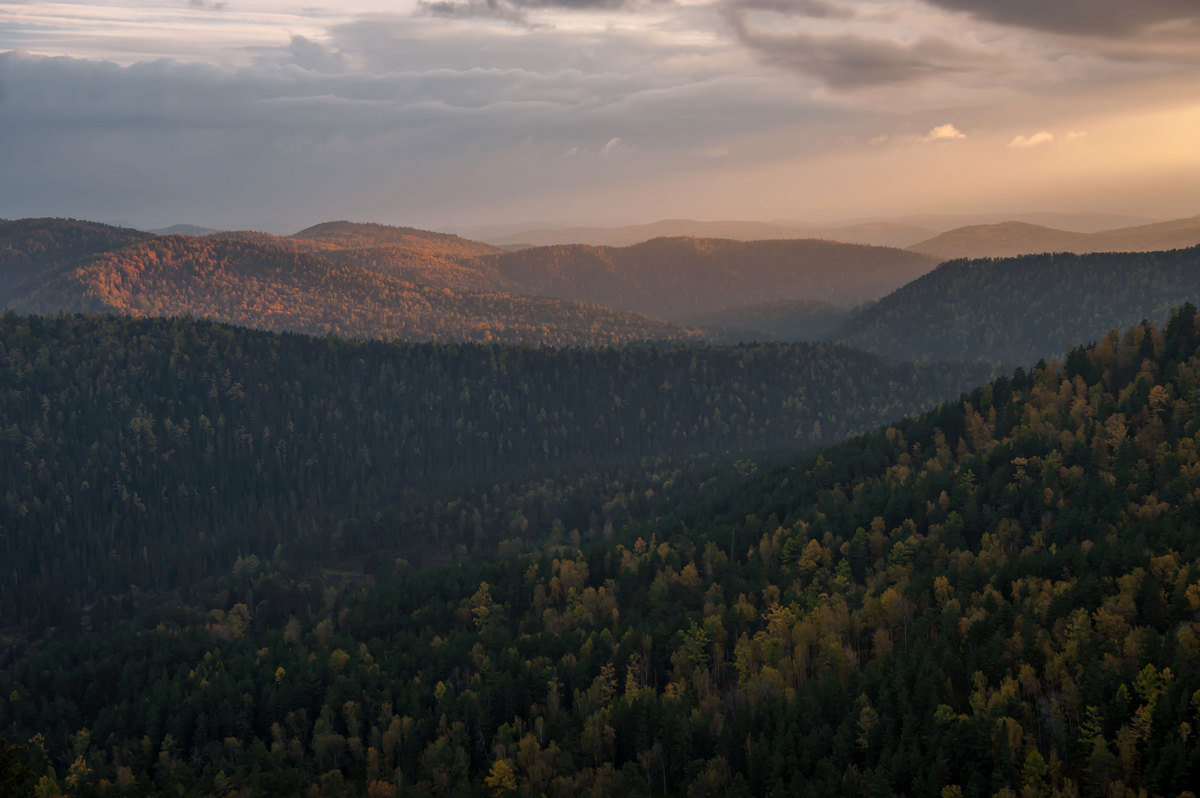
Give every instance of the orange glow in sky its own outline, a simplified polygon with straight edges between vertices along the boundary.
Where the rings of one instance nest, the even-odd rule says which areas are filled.
[[[982,0],[729,0],[664,3],[647,0],[357,0],[321,10],[270,0],[193,2],[0,2],[0,106],[9,153],[0,163],[0,216],[70,215],[147,225],[179,223],[289,230],[320,219],[347,218],[442,228],[479,224],[624,224],[669,217],[827,222],[931,213],[1106,212],[1161,219],[1200,213],[1200,103],[1200,10],[1173,0],[1061,0],[1053,4],[999,4]]]

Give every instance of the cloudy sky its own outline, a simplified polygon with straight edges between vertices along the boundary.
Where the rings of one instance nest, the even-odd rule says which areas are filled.
[[[836,220],[931,213],[1108,212],[1164,219],[1200,213],[1200,3],[1195,0],[387,0],[349,0],[329,7],[276,0],[42,1],[0,0],[0,217],[59,215],[154,226],[179,222],[289,232],[322,219],[349,218],[444,229],[486,224],[621,224],[665,218]]]

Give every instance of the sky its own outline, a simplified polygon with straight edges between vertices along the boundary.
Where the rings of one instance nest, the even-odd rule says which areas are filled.
[[[181,223],[288,233],[322,220],[349,219],[448,230],[478,226],[615,225],[669,218],[783,220],[817,223],[933,214],[1047,211],[1124,214],[1160,220],[1200,214],[1200,2],[1196,0],[366,0],[347,0],[334,6],[298,5],[283,0],[43,2],[0,1],[0,217],[67,216],[150,227]]]

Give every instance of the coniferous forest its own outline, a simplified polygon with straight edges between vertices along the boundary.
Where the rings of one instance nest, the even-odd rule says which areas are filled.
[[[650,494],[673,478],[659,474],[641,494],[651,511],[631,514],[610,534],[584,539],[579,529],[551,528],[537,547],[514,556],[414,571],[399,561],[324,589],[310,579],[288,578],[273,558],[241,557],[210,599],[158,607],[136,620],[35,647],[4,668],[0,713],[6,736],[27,742],[43,787],[80,793],[289,794],[716,794],[1126,794],[1180,794],[1198,777],[1200,548],[1197,537],[1200,332],[1194,307],[1186,306],[1162,330],[1149,324],[1114,333],[1055,362],[1001,378],[950,404],[781,466],[740,478],[720,477],[658,504]]]
[[[0,604],[6,617],[62,625],[83,607],[137,590],[170,591],[221,572],[241,556],[267,556],[278,547],[307,546],[316,560],[382,545],[400,549],[427,532],[404,523],[349,535],[330,531],[424,497],[521,475],[612,471],[645,460],[729,455],[744,450],[803,449],[860,432],[960,393],[985,376],[978,366],[908,366],[837,346],[810,344],[691,348],[648,346],[617,349],[544,349],[462,344],[386,344],[266,333],[196,321],[85,316],[23,317],[0,316],[0,463],[4,466],[0,546],[8,566],[0,574]]]
[[[904,360],[955,360],[991,362],[1007,369],[1060,355],[1073,346],[1097,340],[1114,327],[1124,328],[1146,319],[1162,324],[1171,308],[1200,296],[1200,246],[1163,252],[1074,254],[1063,252],[998,259],[952,260],[892,293],[846,321],[830,336],[847,344]]]
[[[384,226],[320,225],[287,240],[242,233],[193,242],[88,224],[8,223],[0,271],[13,295],[46,296],[94,272],[113,293],[162,277],[136,314],[0,315],[0,793],[17,796],[779,795],[1112,796],[1185,795],[1200,781],[1200,325],[1195,305],[1149,306],[1155,297],[1188,296],[1192,252],[1127,255],[1154,289],[1130,288],[1086,325],[1135,314],[1155,317],[1090,336],[1035,364],[1030,354],[1055,346],[1063,321],[1014,329],[1004,345],[963,325],[980,349],[910,353],[917,365],[830,343],[706,344],[697,333],[645,341],[602,332],[578,347],[470,342],[388,340],[302,335],[194,318],[176,302],[180,294],[222,298],[213,275],[270,275],[285,290],[352,268],[381,279],[475,281],[494,252],[464,239]],[[715,324],[806,329],[808,316],[914,347],[922,339],[897,306],[987,309],[969,280],[1020,280],[1035,260],[946,265],[886,298],[850,312],[799,297],[709,315]],[[542,342],[572,340],[546,315]],[[1117,285],[1118,255],[1096,259]],[[340,294],[313,308],[336,315]],[[998,362],[1027,362],[994,377]]]

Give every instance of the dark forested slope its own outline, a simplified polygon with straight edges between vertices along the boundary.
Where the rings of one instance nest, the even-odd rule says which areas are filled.
[[[733,307],[688,317],[682,320],[685,324],[701,329],[717,340],[749,341],[760,340],[803,341],[825,340],[848,316],[850,312],[827,303],[810,300],[779,300],[773,302]]]
[[[1200,252],[1200,248],[1153,253],[1049,254],[995,260],[951,261],[900,289],[850,319],[833,335],[836,339],[857,347],[906,360],[968,360],[1028,366],[1042,358],[1058,355],[1077,343],[1096,340],[1110,329],[1129,326],[1141,320],[1164,321],[1169,308],[1200,297]]]
[[[360,513],[398,497],[403,490],[511,477],[514,473],[569,467],[605,468],[660,457],[810,445],[843,437],[957,394],[980,378],[977,368],[911,367],[832,345],[551,350],[495,346],[382,344],[275,335],[187,320],[87,317],[23,318],[10,314],[0,319],[0,556],[0,609],[5,618],[29,618],[130,588],[167,590],[220,570],[241,553],[269,554],[277,544],[295,540],[333,512]]]
[[[585,549],[558,535],[539,554],[472,568],[456,567],[318,594],[247,562],[238,589],[180,616],[59,644],[0,673],[0,734],[32,746],[26,760],[50,788],[201,795],[244,789],[253,794],[373,795],[636,794],[721,795],[1182,795],[1200,780],[1200,385],[1200,333],[1194,307],[1185,307],[1165,328],[1138,326],[1030,373],[1019,372],[916,419],[879,430],[729,489],[711,486],[673,512],[629,517],[614,539]],[[305,595],[286,624],[255,605]]]

